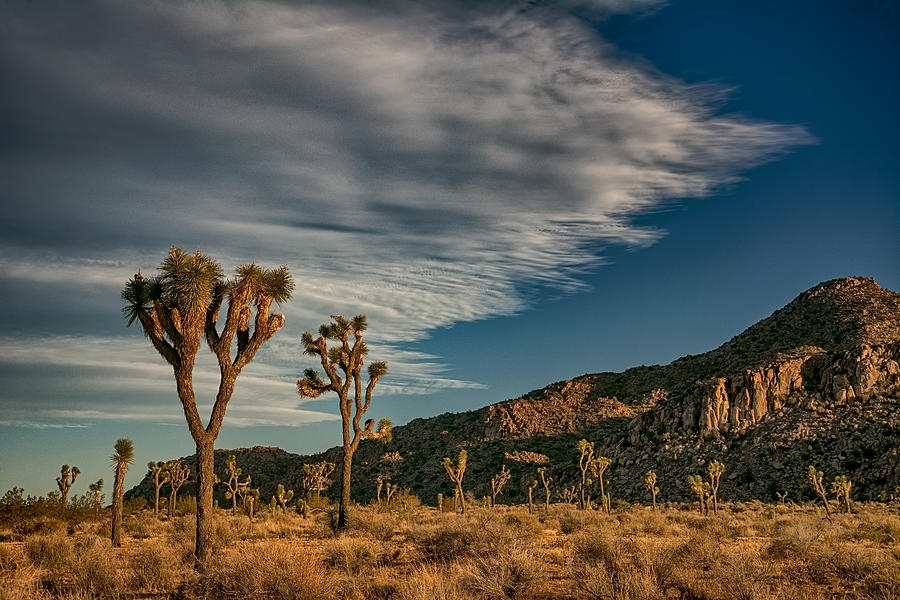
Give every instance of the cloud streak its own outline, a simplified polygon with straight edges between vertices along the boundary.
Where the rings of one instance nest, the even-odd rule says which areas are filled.
[[[724,90],[713,85],[689,85],[626,57],[565,11],[572,3],[491,10],[436,4],[399,5],[379,13],[362,5],[251,3],[146,3],[138,7],[99,2],[47,11],[27,4],[0,8],[4,29],[0,49],[5,79],[18,84],[6,94],[3,124],[15,133],[1,150],[10,208],[1,220],[0,281],[45,295],[77,289],[84,299],[83,320],[100,323],[81,367],[102,368],[123,383],[147,357],[146,341],[122,336],[95,307],[108,307],[126,277],[174,243],[204,249],[228,266],[249,260],[290,265],[300,284],[292,302],[284,307],[290,328],[256,359],[258,376],[242,376],[241,387],[273,411],[261,421],[275,421],[288,409],[297,421],[325,417],[299,410],[288,386],[299,371],[296,336],[337,312],[369,315],[374,355],[390,359],[393,376],[383,384],[389,393],[419,394],[481,385],[448,377],[441,358],[402,350],[440,326],[516,313],[529,305],[528,288],[581,291],[583,274],[603,262],[603,249],[613,245],[640,248],[656,242],[665,232],[636,226],[633,219],[674,199],[706,196],[741,179],[743,171],[813,140],[803,128],[719,113]],[[50,350],[64,338],[24,340],[11,355],[62,366],[66,359]],[[643,9],[653,2],[575,3],[599,11]],[[17,410],[20,400],[6,397],[0,419]],[[30,319],[33,308],[15,304],[16,321]]]

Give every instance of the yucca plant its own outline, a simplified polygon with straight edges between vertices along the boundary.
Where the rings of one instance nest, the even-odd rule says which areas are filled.
[[[599,480],[600,488],[601,500],[604,511],[610,513],[610,497],[609,493],[605,491],[604,478],[605,472],[611,464],[612,460],[605,456],[601,456],[593,459],[590,463],[589,469],[592,476]]]
[[[526,473],[521,480],[520,486],[527,496],[529,514],[533,513],[533,489],[537,486],[538,482],[532,473]]]
[[[272,304],[288,300],[295,286],[286,266],[274,269],[264,269],[254,264],[237,266],[235,278],[225,280],[220,264],[198,251],[192,255],[174,246],[160,265],[157,275],[145,278],[140,272],[128,281],[121,295],[125,303],[123,310],[129,326],[137,321],[157,352],[172,366],[178,395],[196,448],[197,466],[197,509],[195,567],[202,568],[209,560],[213,544],[213,527],[214,445],[240,372],[253,358],[261,346],[283,327],[286,318],[281,314],[269,314]],[[193,383],[193,374],[196,356],[204,339],[217,360],[220,373],[220,381],[209,421],[204,425],[197,408]],[[219,316],[227,299],[225,323],[219,328]]]
[[[545,492],[545,509],[549,512],[551,495],[550,485],[554,479],[547,474],[547,470],[545,467],[541,467],[536,470],[539,476]]]
[[[708,471],[710,491],[714,514],[718,512],[718,507],[717,503],[718,497],[718,490],[721,477],[725,470],[725,465],[721,462],[713,459],[708,466]]]
[[[654,512],[657,508],[657,504],[656,499],[660,489],[656,486],[657,480],[657,476],[654,471],[650,470],[645,476],[644,480],[645,488],[651,493],[652,499],[652,505]]]
[[[178,491],[188,479],[190,475],[190,470],[181,460],[167,461],[164,465],[168,475],[168,482],[170,486],[170,491],[168,505],[168,514],[169,518],[174,517]]]
[[[579,500],[578,509],[586,509],[586,501],[587,481],[588,475],[594,456],[594,442],[589,442],[585,439],[580,439],[577,445],[577,449],[579,452],[579,459],[578,464],[581,477],[579,484]]]
[[[838,504],[843,507],[848,515],[851,511],[851,506],[850,493],[852,485],[852,481],[844,475],[838,475],[833,481],[831,485],[831,492],[836,496]]]
[[[465,511],[465,499],[462,486],[462,482],[467,463],[467,450],[461,449],[455,462],[447,456],[443,459],[442,464],[448,476],[453,482],[455,486],[454,505],[454,510],[460,510],[464,515]]]
[[[708,515],[709,509],[708,502],[708,498],[711,493],[711,485],[705,481],[701,475],[692,475],[687,478],[687,481],[693,492],[697,495],[699,502],[699,510],[701,514]]]
[[[332,483],[330,477],[335,469],[335,463],[325,461],[303,464],[301,481],[303,488],[303,496],[308,499],[314,491],[316,497],[320,496],[323,490],[327,489]]]
[[[824,506],[827,520],[831,522],[831,516],[829,502],[823,483],[824,472],[818,471],[815,466],[811,465],[808,468],[808,480],[813,487],[816,493],[822,501]]]
[[[245,490],[249,488],[251,479],[248,474],[245,480],[241,481],[242,469],[236,466],[236,455],[230,455],[226,461],[226,474],[225,478],[221,479],[221,482],[226,488],[225,498],[231,500],[232,504],[231,508],[232,516],[236,516],[236,508],[239,495]]]
[[[342,425],[342,450],[341,493],[338,510],[338,516],[335,528],[339,531],[346,529],[351,495],[352,458],[363,438],[370,438],[390,442],[392,438],[391,421],[385,418],[380,420],[376,431],[374,419],[368,419],[361,427],[360,422],[371,406],[373,391],[379,379],[387,373],[387,363],[382,361],[373,362],[368,365],[368,381],[363,387],[362,368],[369,349],[362,339],[368,325],[365,315],[358,315],[350,319],[335,314],[330,323],[321,325],[317,339],[309,331],[302,333],[301,340],[305,354],[318,357],[326,379],[313,369],[306,369],[303,378],[297,381],[297,390],[301,397],[315,398],[328,391],[332,391],[338,396]],[[327,340],[335,342],[330,348]]]
[[[67,498],[69,491],[80,473],[80,469],[76,466],[70,468],[68,464],[61,465],[60,475],[56,480],[61,496],[63,506],[67,506]]]
[[[283,513],[286,514],[287,504],[294,498],[294,494],[293,490],[286,490],[283,484],[279,483],[276,489],[276,492],[273,498],[281,508]]]
[[[124,482],[124,477],[128,467],[134,461],[134,449],[133,442],[127,438],[121,438],[116,441],[111,459],[114,469],[114,483],[112,513],[111,540],[114,547],[121,547],[121,533],[123,514]]]
[[[104,485],[104,481],[102,477],[95,482],[89,485],[89,491],[90,491],[96,512],[98,512],[102,506],[103,498],[102,492]]]
[[[492,477],[491,482],[491,495],[490,506],[493,507],[496,505],[496,499],[503,489],[511,477],[511,475],[505,464],[503,464],[500,472]]]
[[[161,461],[155,462],[151,460],[148,464],[148,472],[146,476],[153,482],[155,490],[154,499],[154,517],[159,519],[159,510],[160,490],[169,480],[169,472],[165,467],[165,463]]]

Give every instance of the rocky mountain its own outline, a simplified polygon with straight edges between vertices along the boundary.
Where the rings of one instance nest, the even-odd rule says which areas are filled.
[[[619,373],[590,374],[561,382],[479,410],[415,420],[395,428],[391,444],[364,441],[355,457],[354,494],[361,501],[374,495],[374,477],[386,470],[396,482],[432,504],[437,493],[452,494],[452,488],[441,467],[441,459],[466,448],[470,460],[464,487],[478,495],[488,494],[490,477],[505,463],[515,476],[502,498],[520,500],[519,480],[543,464],[551,472],[556,490],[576,481],[576,441],[582,437],[595,442],[598,452],[614,460],[605,477],[614,499],[646,501],[642,480],[648,469],[657,472],[662,501],[689,499],[686,476],[704,471],[707,462],[716,459],[727,464],[720,492],[722,498],[772,500],[785,491],[794,501],[811,497],[805,471],[813,463],[830,479],[844,473],[854,481],[854,497],[872,499],[896,491],[900,480],[900,293],[880,288],[873,279],[858,277],[827,281],[807,291],[779,310],[711,352],[685,357],[663,366],[642,366]],[[285,457],[285,461],[339,460],[339,447],[311,457]],[[299,466],[277,473],[285,483],[299,487]],[[243,467],[256,478],[269,478],[260,465]],[[402,461],[381,460],[388,453]]]

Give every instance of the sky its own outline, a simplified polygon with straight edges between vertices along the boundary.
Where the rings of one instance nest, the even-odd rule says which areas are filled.
[[[76,464],[83,471],[73,490],[82,494],[92,480],[112,477],[108,458],[117,437],[131,437],[137,453],[126,484],[138,482],[146,463],[193,453],[171,372],[136,326],[127,329],[119,293],[134,272],[153,273],[172,245],[209,254],[230,272],[237,264],[288,265],[298,286],[281,308],[287,323],[242,372],[216,447],[275,446],[303,454],[338,444],[340,432],[335,398],[300,399],[294,385],[312,359],[303,356],[298,337],[337,314],[367,314],[372,358],[389,361],[369,415],[403,424],[414,418],[481,407],[577,375],[666,362],[714,348],[820,281],[848,275],[872,275],[884,287],[900,290],[900,52],[896,35],[900,10],[888,0],[765,2],[614,0],[475,3],[431,0],[368,2],[90,2],[6,2],[0,5],[0,443],[0,493],[16,485],[35,495],[53,490],[60,464]],[[194,370],[201,415],[208,415],[219,374],[208,351]]]

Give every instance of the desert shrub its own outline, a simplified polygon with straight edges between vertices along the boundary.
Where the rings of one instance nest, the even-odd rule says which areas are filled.
[[[230,553],[214,563],[204,572],[188,579],[179,590],[179,596],[185,600],[243,600],[250,597],[256,600],[331,600],[336,598],[337,581],[306,551],[289,542],[273,541],[248,551]]]
[[[895,561],[893,564],[886,562],[877,566],[874,571],[870,573],[863,585],[863,590],[867,597],[873,600],[894,600],[900,597],[900,566]]]
[[[148,504],[147,499],[141,496],[133,496],[133,497],[126,499],[123,504],[124,512],[127,515],[137,513],[147,508]]]
[[[715,565],[713,572],[715,578],[727,598],[737,600],[756,600],[768,597],[769,585],[774,578],[766,563],[759,561],[756,556],[749,553],[739,553],[727,557]]]
[[[435,529],[417,532],[417,545],[422,558],[427,562],[448,562],[471,557],[488,556],[502,551],[518,537],[515,531],[491,520],[478,522],[474,521],[448,524],[439,526]]]
[[[793,519],[786,521],[781,521],[777,524],[775,536],[765,552],[772,558],[804,557],[812,546],[821,539],[824,533],[820,522],[807,519]]]
[[[477,557],[460,577],[460,584],[463,589],[489,599],[521,598],[532,594],[535,586],[544,579],[541,562],[528,550],[513,546],[505,551],[489,556]]]
[[[67,530],[67,524],[63,521],[54,517],[33,517],[31,518],[26,518],[13,524],[13,529],[14,533],[21,537],[36,535],[41,535],[64,534]]]
[[[848,533],[847,539],[855,541],[860,541],[867,540],[882,545],[889,546],[900,542],[900,518],[894,515],[889,514],[883,515],[875,515],[867,514],[861,516],[861,521],[857,527]]]
[[[615,569],[624,558],[624,542],[606,530],[593,528],[579,533],[573,542],[573,554],[579,562],[591,564],[602,564],[611,569]]]
[[[180,578],[179,569],[181,558],[177,550],[161,543],[143,545],[129,560],[129,566],[133,577],[132,584],[133,588],[147,592],[163,592],[176,588]]]
[[[598,524],[602,519],[602,515],[598,515],[588,511],[578,511],[570,510],[561,513],[558,518],[560,526],[559,531],[566,535],[574,533],[583,529],[589,526]]]
[[[77,540],[69,570],[72,581],[71,591],[83,593],[92,597],[100,597],[105,598],[116,597],[126,590],[127,586],[120,572],[117,554],[113,548],[109,539],[91,536]]]
[[[69,557],[72,551],[72,544],[70,539],[63,534],[56,534],[44,536],[34,536],[27,539],[24,546],[26,556],[34,565],[51,571],[64,570],[68,563]]]
[[[352,530],[358,531],[366,534],[377,540],[388,541],[393,537],[394,532],[398,525],[396,518],[391,515],[370,510],[359,510],[356,518],[353,523]]]
[[[575,576],[575,589],[579,597],[589,600],[663,600],[667,597],[648,568],[611,568],[601,563],[585,565]]]
[[[387,558],[384,550],[380,544],[371,540],[347,537],[342,537],[334,540],[329,540],[325,547],[324,558],[324,563],[327,567],[341,571],[348,574],[355,575],[381,564]]]
[[[407,578],[399,584],[396,596],[397,600],[467,600],[470,596],[461,590],[458,581],[458,577],[452,572],[432,566],[424,566],[417,569]]]

